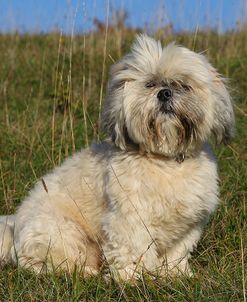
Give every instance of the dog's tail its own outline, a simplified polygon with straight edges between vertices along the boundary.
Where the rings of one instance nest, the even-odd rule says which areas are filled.
[[[14,232],[15,216],[13,215],[10,215],[6,216],[0,216],[0,264],[5,264],[11,261],[11,247],[13,246]]]

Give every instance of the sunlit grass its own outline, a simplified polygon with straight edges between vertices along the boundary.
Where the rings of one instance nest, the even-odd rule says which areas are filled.
[[[130,29],[121,28],[115,31],[111,29],[106,39],[105,32],[97,32],[82,36],[66,37],[60,34],[36,35],[0,35],[0,195],[1,213],[12,213],[37,179],[72,153],[99,138],[99,112],[104,96],[109,66],[121,56],[127,52],[136,32]],[[220,35],[211,31],[179,34],[164,37],[159,30],[155,36],[165,43],[174,40],[194,50],[205,53],[222,74],[230,78],[230,86],[235,102],[236,122],[236,137],[231,146],[217,148],[216,152],[219,159],[219,167],[221,183],[221,204],[206,229],[197,250],[191,259],[194,277],[190,279],[184,278],[179,279],[153,280],[148,276],[144,276],[135,287],[128,284],[105,283],[101,276],[86,280],[78,273],[71,275],[47,275],[37,276],[18,268],[10,267],[2,268],[0,272],[0,301],[243,301],[246,275],[246,203],[247,181],[247,63],[247,30]]]

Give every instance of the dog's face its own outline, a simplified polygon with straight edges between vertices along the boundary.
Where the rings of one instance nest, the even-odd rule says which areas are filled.
[[[234,117],[230,97],[224,84],[218,73],[208,62],[204,56],[193,52],[185,48],[171,44],[162,49],[160,43],[144,35],[140,35],[132,47],[131,52],[113,66],[111,70],[111,76],[103,116],[103,127],[111,136],[116,145],[125,150],[132,145],[138,146],[143,151],[175,157],[181,154],[190,154],[196,152],[212,133],[216,136],[218,142],[227,142],[231,138],[234,124]]]

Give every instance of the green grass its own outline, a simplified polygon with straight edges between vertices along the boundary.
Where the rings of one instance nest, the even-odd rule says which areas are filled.
[[[119,31],[109,33],[104,54],[105,33],[91,33],[86,36],[65,37],[55,33],[47,35],[0,35],[0,209],[1,213],[12,213],[39,177],[63,161],[63,159],[98,138],[98,121],[100,102],[104,95],[109,66],[126,52],[135,34],[133,30],[123,28]],[[231,91],[235,102],[236,122],[236,137],[231,146],[215,148],[218,157],[221,183],[221,204],[209,223],[191,260],[194,277],[189,279],[184,277],[176,280],[168,279],[151,280],[147,275],[134,287],[128,284],[106,283],[101,276],[85,280],[81,274],[75,272],[72,276],[57,274],[37,276],[20,268],[8,266],[0,269],[0,301],[244,301],[244,288],[246,288],[246,264],[247,244],[246,233],[247,155],[247,30],[219,35],[210,31],[193,34],[186,33],[164,38],[157,32],[156,36],[162,38],[163,42],[174,40],[197,51],[205,51],[211,62],[218,68],[220,72],[230,78]]]

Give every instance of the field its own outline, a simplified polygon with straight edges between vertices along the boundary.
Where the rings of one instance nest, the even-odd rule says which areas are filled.
[[[109,28],[107,35],[104,29],[81,36],[68,37],[55,33],[39,35],[0,35],[0,208],[1,215],[13,213],[18,205],[39,177],[60,163],[69,155],[103,136],[99,131],[99,113],[103,103],[109,66],[120,57],[127,52],[136,32],[128,27]],[[166,35],[160,30],[154,35],[165,43],[174,40],[190,48],[205,54],[224,76],[228,77],[236,115],[236,136],[230,146],[215,146],[215,151],[219,160],[219,168],[221,192],[221,204],[207,226],[198,247],[191,260],[194,277],[175,279],[170,278],[151,280],[148,275],[143,277],[135,287],[128,284],[106,283],[101,276],[85,280],[79,272],[72,275],[54,274],[37,276],[20,268],[9,266],[0,268],[0,301],[161,301],[246,301],[245,293],[247,276],[246,267],[247,244],[246,213],[247,177],[247,30],[243,29],[219,35],[212,31]]]

